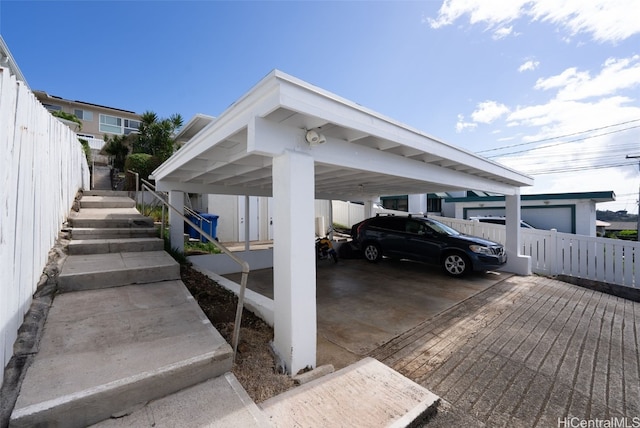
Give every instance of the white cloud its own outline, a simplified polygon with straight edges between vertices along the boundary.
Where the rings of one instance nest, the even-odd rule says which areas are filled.
[[[623,90],[632,90],[640,85],[640,54],[627,58],[620,59],[610,58],[605,62],[599,74],[592,77],[588,71],[579,71],[574,67],[567,69],[555,76],[538,80],[534,88],[544,90],[560,88],[555,98],[562,100],[582,100],[593,97],[606,96],[611,96]]]
[[[558,75],[552,76],[551,77],[538,79],[534,88],[543,90],[559,88],[560,87],[566,87],[567,85],[582,81],[587,81],[590,77],[588,72],[578,72],[577,68],[573,67],[565,70]]]
[[[640,56],[636,55],[632,57],[623,59],[610,59],[606,61],[600,73],[592,78],[586,73],[582,73],[580,78],[570,82],[558,92],[557,99],[578,100],[602,96],[610,96],[624,90],[632,90],[640,85]]]
[[[430,26],[435,29],[451,24],[468,14],[470,24],[485,23],[488,29],[504,26],[525,16],[532,21],[548,22],[556,25],[568,33],[568,37],[572,37],[578,34],[590,34],[593,39],[600,42],[616,42],[624,40],[640,32],[640,20],[635,12],[636,5],[628,0],[564,0],[560,2],[555,0],[445,0],[442,5],[436,18],[426,19]]]
[[[511,26],[507,27],[501,27],[494,31],[493,38],[495,40],[497,40],[505,38],[513,33],[513,28],[514,27]]]
[[[432,28],[438,28],[451,24],[461,17],[466,14],[470,14],[470,22],[473,24],[481,22],[486,22],[490,27],[494,27],[502,23],[507,23],[519,17],[521,13],[521,9],[529,0],[512,0],[508,1],[498,0],[445,0],[436,19],[427,19]]]
[[[570,192],[612,190],[619,195],[637,192],[639,177],[636,163],[625,160],[626,154],[640,154],[640,106],[638,98],[640,83],[640,56],[636,55],[625,58],[610,58],[602,64],[599,70],[582,70],[578,68],[569,68],[556,75],[540,78],[533,87],[547,95],[546,101],[513,107],[504,117],[504,130],[500,140],[505,149],[484,153],[497,161],[522,172],[534,174],[535,185],[525,193],[556,192]],[[637,206],[622,197],[619,203],[610,203],[602,209],[625,209],[637,213]],[[507,141],[508,133],[516,137],[511,141]]]
[[[466,130],[472,130],[476,128],[477,127],[477,123],[469,122],[465,122],[465,119],[463,115],[459,114],[458,116],[458,120],[456,124],[456,133],[460,133]]]
[[[530,71],[536,70],[539,66],[539,61],[528,60],[519,67],[518,70],[519,72]]]
[[[478,104],[476,109],[471,115],[471,117],[474,122],[488,124],[493,122],[498,119],[505,114],[509,112],[509,108],[503,104],[493,101],[488,100]]]

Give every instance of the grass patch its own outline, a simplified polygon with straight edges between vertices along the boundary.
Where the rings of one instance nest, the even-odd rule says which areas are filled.
[[[191,255],[202,254],[220,254],[221,252],[214,244],[210,242],[191,241],[186,243],[185,244],[185,254]]]

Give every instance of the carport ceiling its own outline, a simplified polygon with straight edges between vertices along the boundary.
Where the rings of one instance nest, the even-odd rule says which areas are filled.
[[[530,177],[464,150],[450,145],[276,70],[272,72],[216,119],[199,120],[188,128],[193,138],[153,173],[161,190],[179,190],[196,193],[272,196],[272,159],[287,150],[306,152],[315,159],[315,184],[316,198],[354,200],[371,195],[417,194],[462,189],[472,189],[513,195],[519,187],[534,184]],[[326,143],[311,147],[305,140],[306,130],[314,130],[326,137]]]

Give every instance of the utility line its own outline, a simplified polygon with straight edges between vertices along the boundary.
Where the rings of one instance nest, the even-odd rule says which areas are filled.
[[[529,171],[523,170],[529,175],[538,175],[555,174],[571,172],[583,171],[599,169],[604,169],[624,166],[628,166],[635,165],[634,163],[619,163],[617,164],[611,164],[588,166],[590,167],[581,166],[565,168],[559,168],[543,170],[535,171],[537,170]]]
[[[622,122],[597,128],[593,128],[588,130],[567,134],[561,136],[551,137],[535,141],[521,143],[505,146],[484,150],[477,152],[478,154],[505,149],[527,145],[537,144],[540,143],[557,139],[569,137],[586,133],[605,129],[617,126],[624,125],[640,121],[640,119],[630,120],[631,121]]]
[[[488,156],[489,159],[492,159],[505,156],[538,150],[546,148],[555,147],[562,145],[585,140],[598,137],[612,134],[625,131],[631,129],[640,128],[640,125],[630,127],[619,130],[611,131],[599,134],[584,137],[572,140],[555,143],[518,151],[513,152],[505,153],[498,155]]]

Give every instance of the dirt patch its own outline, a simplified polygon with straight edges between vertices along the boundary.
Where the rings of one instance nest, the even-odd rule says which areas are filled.
[[[294,383],[290,376],[276,372],[276,365],[268,343],[273,340],[273,329],[261,319],[245,308],[242,318],[239,343],[235,363],[232,371],[252,399],[258,404],[293,387]],[[181,278],[213,325],[231,345],[237,305],[237,296],[232,293],[205,275],[187,266],[181,266]]]

